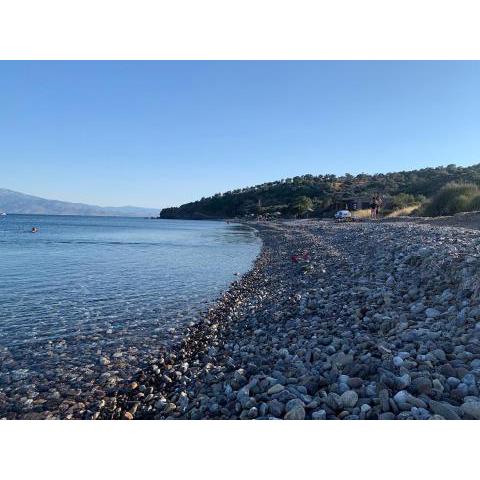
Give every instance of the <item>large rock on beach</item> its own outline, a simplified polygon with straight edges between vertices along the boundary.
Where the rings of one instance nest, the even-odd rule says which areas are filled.
[[[471,400],[466,402],[462,404],[461,409],[465,415],[474,419],[480,420],[480,399],[476,399],[478,400]]]

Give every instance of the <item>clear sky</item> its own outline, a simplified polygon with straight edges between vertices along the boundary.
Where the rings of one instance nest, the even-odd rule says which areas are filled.
[[[450,164],[469,165],[480,162],[480,62],[158,62],[0,62],[0,187],[55,199],[116,206],[129,205],[160,207],[179,204],[218,192],[302,174],[384,172]]]

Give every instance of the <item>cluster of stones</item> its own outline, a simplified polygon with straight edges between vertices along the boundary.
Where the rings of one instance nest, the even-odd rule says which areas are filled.
[[[168,328],[153,328],[146,339],[140,326],[127,329],[126,326],[113,331],[108,324],[99,326],[99,331],[88,333],[81,331],[76,332],[71,336],[40,342],[33,347],[29,343],[4,346],[0,346],[0,419],[59,419],[92,418],[92,405],[104,405],[109,399],[114,398],[116,392],[130,382],[141,366],[154,362],[176,338],[181,339],[184,331],[177,324],[185,324],[185,319],[193,316],[184,315],[180,318],[162,318],[162,324],[172,325]]]
[[[203,320],[187,327],[183,341],[176,348],[158,357],[143,369],[126,388],[121,389],[98,405],[87,408],[88,418],[211,419],[480,419],[480,237],[474,230],[409,223],[364,223],[343,225],[318,221],[257,225],[263,241],[263,249],[253,269],[232,287]]]

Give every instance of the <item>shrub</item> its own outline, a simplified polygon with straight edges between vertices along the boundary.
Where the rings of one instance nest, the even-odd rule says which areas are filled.
[[[470,199],[468,212],[469,211],[480,211],[480,193]]]
[[[437,216],[452,215],[456,213],[474,210],[473,205],[480,205],[480,198],[476,200],[480,195],[480,191],[477,185],[468,183],[449,183],[439,190],[439,192],[426,202],[422,206],[419,213],[424,216]]]
[[[404,208],[412,205],[418,202],[415,196],[411,194],[401,193],[392,197],[391,204],[393,209],[395,210]]]

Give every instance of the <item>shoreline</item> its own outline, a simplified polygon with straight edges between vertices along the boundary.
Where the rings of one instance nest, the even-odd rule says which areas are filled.
[[[255,284],[260,271],[268,261],[269,254],[265,248],[265,243],[261,236],[261,227],[243,222],[234,223],[248,226],[254,231],[262,243],[259,253],[250,270],[229,285],[226,291],[201,315],[201,319],[192,325],[185,326],[183,337],[179,343],[169,346],[155,364],[147,365],[138,372],[129,384],[120,389],[112,396],[105,399],[105,404],[90,419],[150,419],[159,413],[147,408],[145,412],[137,408],[145,402],[151,402],[154,398],[148,399],[149,395],[155,395],[155,403],[160,401],[162,413],[166,414],[162,399],[174,394],[179,385],[185,385],[185,379],[177,378],[178,386],[168,374],[174,372],[186,373],[186,363],[190,368],[190,362],[195,362],[197,357],[218,343],[217,334],[218,330],[228,328],[234,320],[232,316],[238,308],[250,299],[256,288]]]
[[[128,386],[109,399],[90,418],[113,419],[406,419],[480,419],[480,339],[479,272],[480,240],[476,231],[459,228],[417,224],[413,222],[338,224],[313,220],[307,222],[254,224],[262,241],[262,249],[251,270],[233,284],[199,323],[187,328],[181,344],[141,371]]]
[[[35,288],[28,290],[29,296],[19,305],[25,282],[17,279],[24,279],[24,260],[6,263],[5,280],[13,274],[12,285],[3,290],[5,322],[0,349],[0,418],[5,419],[91,419],[102,404],[135,375],[138,370],[152,361],[182,339],[186,326],[198,321],[240,275],[249,270],[260,250],[261,243],[250,227],[209,223],[198,227],[204,233],[197,233],[197,226],[184,221],[187,225],[159,226],[152,247],[125,242],[113,247],[103,242],[85,247],[62,243],[51,248],[48,235],[33,238],[28,234],[27,244],[35,245],[29,264],[46,266],[35,270],[34,275],[25,277],[42,285],[40,294]],[[173,245],[174,251],[186,254],[184,258],[170,257],[170,261],[163,261],[162,253],[170,253],[172,231],[174,236],[180,235],[179,246]],[[56,250],[68,259],[73,254],[71,265],[59,266],[56,258],[43,257],[42,252],[48,254]],[[59,274],[77,286],[74,291],[54,286]],[[26,222],[12,219],[11,233],[12,245]],[[101,251],[104,265],[111,265],[106,275],[102,268],[96,268],[92,261]],[[60,224],[62,232],[71,222],[53,220],[50,229],[55,236]],[[123,225],[123,221],[100,220],[100,226]],[[140,230],[149,227],[148,221],[141,220]],[[81,280],[76,284],[72,276],[81,273]],[[183,235],[198,237],[182,242]],[[120,271],[126,271],[131,279],[125,280]],[[90,261],[93,267],[87,272],[84,268]],[[167,284],[167,278],[172,279],[172,285]],[[83,230],[78,230],[83,238]]]

